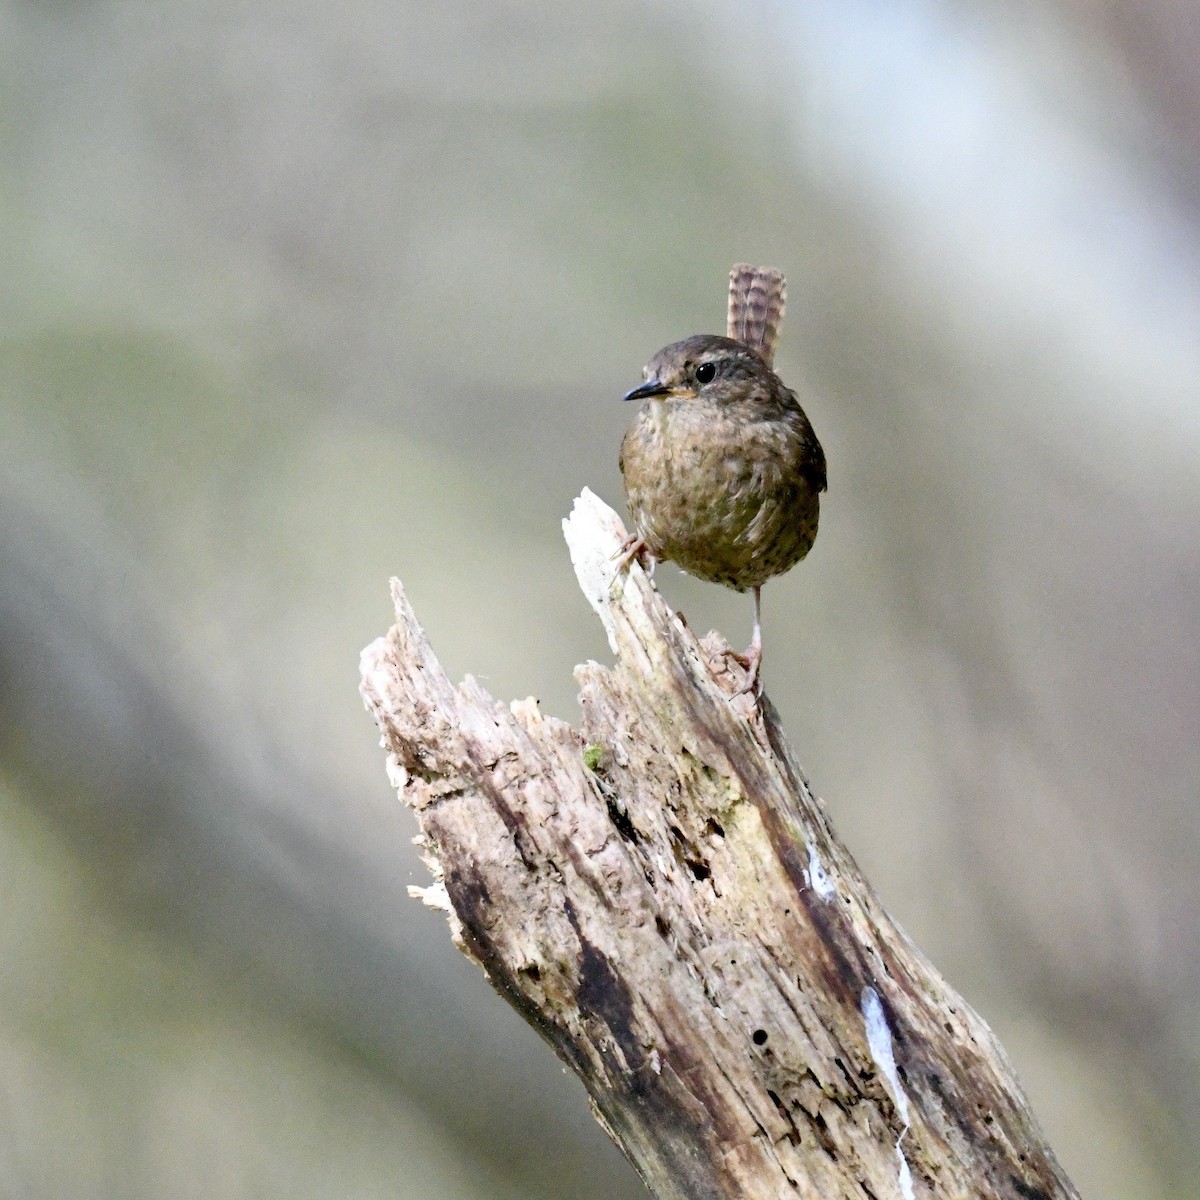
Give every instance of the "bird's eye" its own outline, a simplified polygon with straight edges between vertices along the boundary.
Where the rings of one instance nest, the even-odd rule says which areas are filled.
[[[695,377],[698,383],[702,385],[709,383],[715,378],[716,372],[716,365],[712,362],[704,362],[697,367],[695,373]]]

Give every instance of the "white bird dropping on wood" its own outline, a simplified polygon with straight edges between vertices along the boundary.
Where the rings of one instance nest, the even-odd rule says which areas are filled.
[[[904,1200],[915,1200],[910,1168],[901,1148],[901,1143],[910,1126],[908,1098],[899,1078],[895,1060],[892,1037],[878,992],[869,985],[862,994],[860,1007],[864,1018],[869,1048],[875,1064],[886,1080],[898,1113],[905,1125],[895,1145],[896,1153],[899,1160],[899,1187]]]

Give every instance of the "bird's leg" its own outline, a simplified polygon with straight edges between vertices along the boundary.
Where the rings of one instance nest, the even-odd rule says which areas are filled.
[[[761,671],[762,651],[761,624],[761,586],[757,586],[753,588],[754,600],[754,624],[751,644],[744,655],[734,655],[738,660],[744,664],[748,672],[748,677],[734,695],[741,695],[752,691],[757,698],[762,695]]]
[[[653,575],[656,560],[645,541],[637,532],[628,535],[625,540],[611,558],[618,560],[614,572],[614,576],[619,576],[633,560],[637,559],[649,576]]]

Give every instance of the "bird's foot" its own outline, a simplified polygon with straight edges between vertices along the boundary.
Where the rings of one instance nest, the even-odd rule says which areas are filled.
[[[731,651],[730,656],[738,663],[746,669],[748,675],[739,688],[733,693],[734,697],[752,693],[756,702],[762,698],[763,692],[761,673],[762,649],[760,644],[753,644],[743,655]]]
[[[638,533],[631,533],[625,540],[615,553],[611,557],[617,561],[613,576],[618,576],[636,559],[648,575],[652,575],[656,561],[644,539]]]

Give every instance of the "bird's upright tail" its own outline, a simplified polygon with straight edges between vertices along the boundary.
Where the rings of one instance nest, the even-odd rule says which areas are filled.
[[[749,346],[758,352],[768,366],[772,366],[779,330],[786,304],[786,279],[778,269],[770,267],[755,267],[748,264],[737,264],[731,269],[728,314],[728,336]]]

